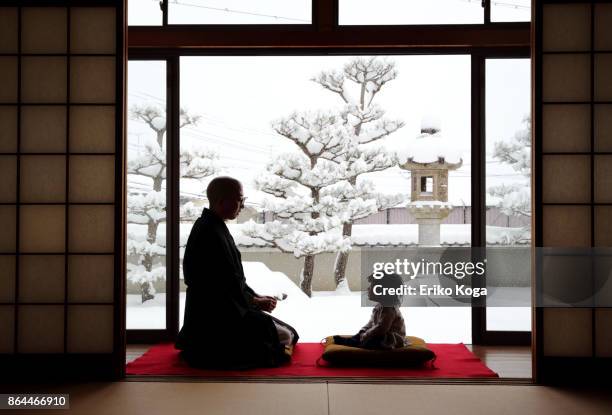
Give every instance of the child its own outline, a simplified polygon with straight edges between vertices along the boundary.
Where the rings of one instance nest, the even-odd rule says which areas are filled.
[[[378,303],[374,308],[371,317],[369,321],[357,334],[350,338],[338,336],[334,336],[334,342],[338,344],[369,349],[389,349],[400,348],[408,345],[405,332],[405,324],[399,307],[401,303],[401,295],[381,294],[383,288],[399,288],[404,283],[398,274],[386,274],[380,279],[374,279],[372,274],[368,278],[369,285],[368,292],[368,297],[370,300]],[[380,285],[377,290],[378,294],[375,293],[375,286]]]

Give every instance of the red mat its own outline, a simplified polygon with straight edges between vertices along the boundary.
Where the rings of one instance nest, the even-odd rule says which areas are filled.
[[[291,363],[277,368],[263,368],[238,371],[209,370],[195,369],[188,366],[179,356],[179,351],[175,349],[173,343],[162,343],[151,348],[141,357],[127,364],[127,375],[160,375],[183,376],[220,377],[337,377],[362,378],[388,378],[392,377],[405,378],[461,378],[498,377],[498,375],[486,366],[462,344],[428,344],[429,348],[436,353],[437,357],[433,366],[428,364],[424,367],[412,368],[340,368],[317,366],[316,360],[322,355],[323,345],[316,343],[297,343]]]

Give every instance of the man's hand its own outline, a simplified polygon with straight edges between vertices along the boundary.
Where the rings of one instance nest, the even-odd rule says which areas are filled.
[[[253,302],[256,307],[261,310],[264,311],[270,312],[274,310],[276,306],[277,302],[277,301],[274,297],[264,296],[256,296],[254,297],[253,298]]]

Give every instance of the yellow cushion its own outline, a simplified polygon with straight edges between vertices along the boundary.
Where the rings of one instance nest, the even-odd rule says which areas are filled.
[[[325,338],[325,349],[322,356],[323,360],[331,364],[341,366],[388,366],[396,367],[415,366],[420,365],[435,358],[435,353],[427,348],[425,341],[420,338],[412,336],[407,336],[410,345],[400,348],[385,350],[373,350],[335,344],[332,336]]]
[[[289,359],[292,357],[294,350],[294,345],[292,344],[288,345],[285,345],[284,348],[284,353]]]

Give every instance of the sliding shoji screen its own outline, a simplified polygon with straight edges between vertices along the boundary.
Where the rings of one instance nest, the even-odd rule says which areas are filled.
[[[535,152],[536,224],[537,246],[547,248],[538,261],[538,295],[560,294],[558,298],[572,303],[571,307],[556,306],[542,298],[537,310],[538,328],[537,360],[543,380],[553,372],[569,377],[577,370],[604,366],[612,355],[612,313],[609,290],[612,283],[610,248],[612,244],[612,2],[563,2],[545,1],[537,2],[535,26]]]
[[[123,323],[122,309],[123,215],[123,143],[124,15],[122,1],[23,1],[0,4],[0,182],[0,354],[5,366],[22,370],[30,367],[39,373],[47,368],[58,367],[67,375],[72,371],[85,376],[120,376]]]

